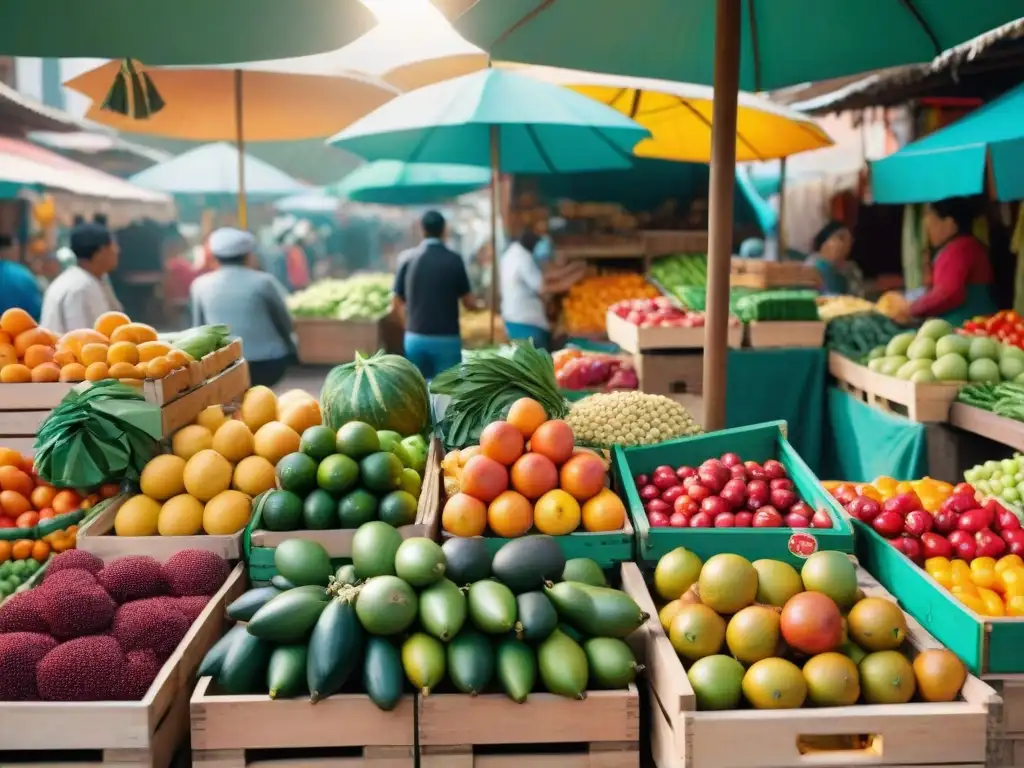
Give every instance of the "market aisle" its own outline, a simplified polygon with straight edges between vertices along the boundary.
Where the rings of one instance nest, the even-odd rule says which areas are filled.
[[[325,379],[331,368],[324,366],[304,366],[298,365],[290,368],[281,382],[272,389],[279,395],[293,389],[301,389],[318,398]]]

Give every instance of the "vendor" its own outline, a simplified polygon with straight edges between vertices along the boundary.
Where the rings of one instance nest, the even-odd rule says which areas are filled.
[[[864,282],[863,275],[856,263],[850,260],[854,238],[849,228],[843,223],[834,220],[829,222],[818,232],[813,241],[814,254],[809,258],[807,263],[816,268],[820,276],[822,293],[833,295],[864,296]]]
[[[942,317],[955,327],[974,316],[992,314],[997,308],[991,293],[993,274],[986,247],[971,234],[974,215],[970,202],[964,198],[949,198],[931,204],[925,214],[924,223],[929,243],[935,252],[930,289],[910,305],[909,314],[916,318]]]
[[[544,301],[544,276],[541,265],[551,256],[550,242],[531,230],[526,230],[507,247],[500,260],[501,313],[508,338],[512,340],[531,339],[537,349],[548,349],[551,340],[550,327]]]

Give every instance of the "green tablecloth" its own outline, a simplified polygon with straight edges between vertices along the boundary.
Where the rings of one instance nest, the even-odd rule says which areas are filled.
[[[879,475],[886,475],[901,480],[919,479],[928,473],[926,430],[925,425],[911,421],[899,415],[887,413],[865,403],[835,387],[829,387],[827,395],[827,425],[822,475],[823,479],[846,480],[857,482],[869,482]]]
[[[827,355],[824,349],[785,348],[781,349],[729,349],[726,410],[726,426],[730,428],[784,419],[788,424],[788,440],[814,472],[820,475],[825,419],[824,399]]]

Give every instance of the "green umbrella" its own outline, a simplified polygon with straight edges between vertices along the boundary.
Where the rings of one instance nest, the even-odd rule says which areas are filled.
[[[952,197],[969,196],[983,193],[986,183],[986,161],[991,168],[996,198],[1001,201],[1024,199],[1024,86],[1023,84],[950,125],[904,147],[897,152],[871,165],[872,186],[875,202],[889,204],[932,202]]]
[[[381,160],[361,166],[327,189],[329,194],[357,202],[395,206],[432,204],[448,200],[489,185],[491,175],[489,169],[472,166],[436,163],[407,163],[391,160]]]

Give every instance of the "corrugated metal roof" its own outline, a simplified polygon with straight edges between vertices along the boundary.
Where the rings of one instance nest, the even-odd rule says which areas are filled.
[[[94,131],[101,133],[112,133],[109,129],[75,117],[61,110],[50,107],[0,82],[0,134],[11,135],[24,135],[31,131],[71,132]]]

